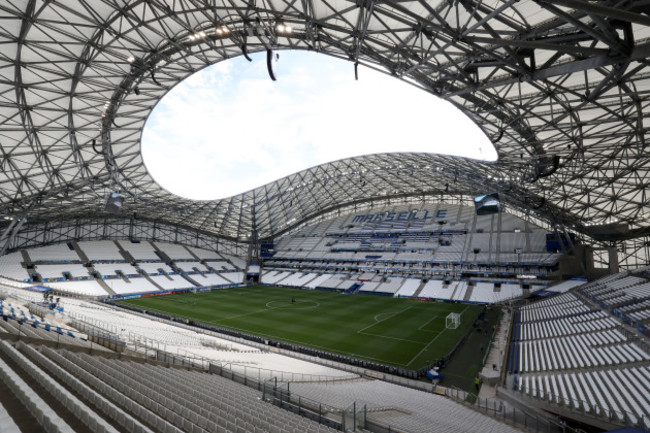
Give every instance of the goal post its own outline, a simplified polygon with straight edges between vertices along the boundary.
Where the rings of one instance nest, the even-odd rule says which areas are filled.
[[[446,329],[457,329],[460,325],[460,314],[458,313],[450,313],[446,318]]]

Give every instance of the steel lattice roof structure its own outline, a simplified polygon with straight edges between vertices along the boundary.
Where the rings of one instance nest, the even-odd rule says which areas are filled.
[[[122,218],[138,217],[234,241],[275,236],[327,212],[350,205],[395,197],[443,197],[498,191],[510,208],[602,241],[644,237],[650,217],[646,187],[650,181],[646,138],[650,83],[650,3],[640,0],[203,0],[5,0],[0,5],[0,211],[5,242],[25,224],[45,224],[79,219],[105,221],[104,205],[107,192],[118,191],[126,197]],[[359,64],[374,68],[452,102],[484,130],[500,156],[494,163],[430,154],[380,154],[342,160],[314,167],[227,199],[197,202],[173,196],[158,185],[146,171],[140,151],[141,134],[149,113],[170,88],[200,69],[223,60],[253,52],[285,49],[310,50],[349,61],[351,75]],[[630,230],[603,230],[603,223],[627,224]],[[179,152],[191,151],[191,143],[179,143]]]

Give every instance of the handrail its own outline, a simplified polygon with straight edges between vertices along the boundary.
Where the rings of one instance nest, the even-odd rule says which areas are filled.
[[[647,428],[646,419],[650,425],[650,419],[644,415],[640,416],[631,412],[623,410],[616,410],[609,406],[605,409],[597,400],[595,405],[588,401],[550,392],[544,392],[544,395],[547,396],[547,403],[560,406],[559,402],[563,402],[562,406],[573,412],[578,412],[584,416],[596,419],[605,419],[610,422],[617,423],[616,418],[625,425]],[[540,399],[527,394],[525,391],[513,390],[518,396],[522,396],[527,399],[533,401],[540,401]],[[592,407],[598,410],[586,411],[585,407]],[[599,416],[595,415],[597,411],[607,416]],[[632,419],[637,419],[636,423],[631,422]]]
[[[456,388],[450,387],[445,391],[445,395],[458,402],[494,418],[518,427],[522,427],[536,433],[562,432],[563,433],[586,433],[582,430],[573,428],[567,425],[564,421],[546,416],[542,416],[538,414],[531,414],[526,411],[504,404],[503,400],[488,398],[483,398]],[[474,400],[473,404],[468,402]]]

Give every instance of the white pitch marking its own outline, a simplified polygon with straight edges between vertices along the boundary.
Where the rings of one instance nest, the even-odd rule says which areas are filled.
[[[412,307],[413,306],[408,306],[408,307],[402,310],[396,312],[390,313],[379,313],[382,314],[390,314],[389,316],[384,319],[378,320],[376,319],[379,314],[375,316],[375,318],[376,322],[369,325],[357,331],[357,333],[361,333],[367,329],[371,328],[377,324],[389,319],[390,318],[405,311],[406,311]]]
[[[417,354],[410,360],[408,364],[405,364],[408,366],[427,349],[435,340],[447,330],[447,328],[445,328],[437,335]],[[463,313],[470,307],[468,306],[460,313],[462,318]]]

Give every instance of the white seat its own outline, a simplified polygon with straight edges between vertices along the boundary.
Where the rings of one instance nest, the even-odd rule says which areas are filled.
[[[633,386],[628,375],[627,369],[623,370],[614,370],[614,374],[618,377],[619,381],[616,385],[623,391],[622,396],[627,402],[629,404],[625,407],[631,408],[632,412],[639,418],[643,418],[647,415],[642,409],[635,399],[633,391],[637,388]]]
[[[561,402],[561,398],[562,392],[558,384],[557,379],[555,375],[551,375],[550,378],[551,383],[553,388],[553,397],[555,401],[555,403],[559,404]]]
[[[625,405],[621,398],[620,392],[612,383],[609,377],[601,371],[595,373],[600,379],[603,390],[607,390],[607,393],[610,397],[608,401],[613,411],[613,415],[620,420],[624,420],[628,416],[632,424],[636,424],[636,417],[632,414],[627,412]]]

